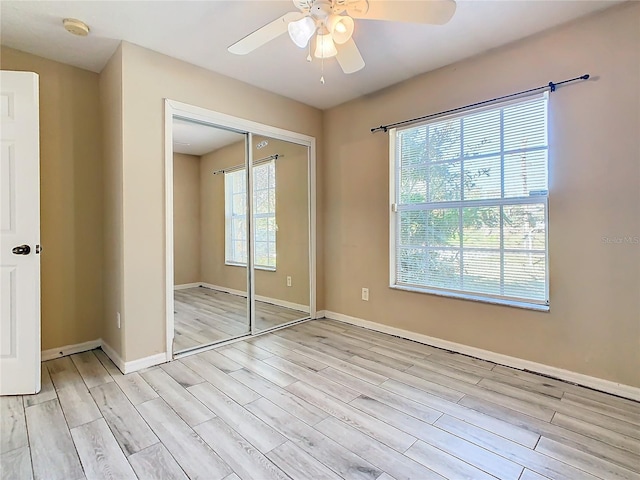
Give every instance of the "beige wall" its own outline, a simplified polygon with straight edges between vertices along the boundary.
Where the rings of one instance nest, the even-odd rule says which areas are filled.
[[[124,279],[123,284],[123,323],[125,330],[125,343],[122,355],[125,360],[129,361],[165,352],[165,311],[164,172],[164,99],[168,98],[320,138],[322,134],[322,112],[316,109],[226,77],[128,43],[122,44],[123,89],[123,208]]]
[[[277,260],[276,271],[256,270],[255,279],[256,295],[309,307],[309,252],[308,187],[308,151],[307,147],[269,138],[269,145],[259,150],[255,149],[255,145],[265,138],[256,135],[254,141],[254,160],[278,153],[284,155],[276,161],[276,220],[278,227],[276,238]],[[213,285],[246,292],[247,273],[245,268],[225,265],[225,190],[224,175],[212,175],[215,171],[245,163],[245,147],[243,141],[220,149],[203,156],[201,161],[202,229],[202,281]],[[286,287],[286,276],[292,276],[292,287]]]
[[[182,285],[201,281],[201,258],[200,251],[201,245],[200,200],[200,157],[198,156],[174,153],[173,171],[174,241],[174,285]]]
[[[100,336],[102,322],[103,286],[101,274],[103,265],[102,244],[102,169],[101,124],[97,74],[8,48],[1,47],[0,67],[4,70],[34,71],[40,76],[40,113],[41,241],[43,248],[41,259],[41,287],[42,335],[41,345],[43,350],[94,340]]]
[[[104,247],[104,268],[103,272],[104,300],[102,339],[119,354],[122,350],[124,330],[117,325],[117,313],[123,311],[123,286],[124,282],[123,247],[123,181],[122,100],[122,51],[119,47],[100,74],[100,102],[103,130],[103,197],[104,209],[103,213]]]
[[[640,246],[603,243],[602,237],[640,236],[639,194],[640,168],[640,54],[640,3],[632,2],[547,33],[416,78],[327,111],[324,118],[324,199],[325,297],[328,310],[629,385],[640,386]],[[551,312],[544,313],[389,289],[388,136],[368,133],[371,127],[448,109],[589,72],[594,80],[559,89],[550,99],[550,215],[549,238]],[[360,287],[370,288],[370,302],[360,301]]]

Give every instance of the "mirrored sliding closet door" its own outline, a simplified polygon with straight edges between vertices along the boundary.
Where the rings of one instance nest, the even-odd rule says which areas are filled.
[[[174,280],[173,355],[180,355],[310,318],[311,311],[310,146],[231,129],[183,117],[173,117],[172,129],[173,161],[173,263]]]
[[[246,135],[174,117],[173,128],[173,158],[174,303],[174,354],[250,334],[247,257],[248,245],[247,231],[248,227],[247,215],[248,179],[246,167]]]

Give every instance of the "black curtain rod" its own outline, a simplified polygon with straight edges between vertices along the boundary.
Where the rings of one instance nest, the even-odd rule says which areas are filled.
[[[551,92],[554,92],[558,86],[580,80],[586,80],[590,78],[590,74],[584,74],[584,75],[559,82],[550,82],[546,85],[519,92],[499,97],[452,109],[411,119],[376,127],[371,129],[371,133],[375,133],[379,131],[387,132],[389,128],[395,127],[416,122],[445,114],[452,113],[483,105],[501,100],[510,98],[547,89]]]

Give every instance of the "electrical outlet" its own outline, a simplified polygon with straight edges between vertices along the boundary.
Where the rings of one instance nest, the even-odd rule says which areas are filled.
[[[120,312],[117,312],[116,315],[117,324],[117,328],[120,329],[121,327],[121,317]]]
[[[291,287],[292,285],[292,278],[291,276],[287,276],[286,279],[287,287]]]
[[[369,289],[367,288],[362,288],[362,300],[365,301],[369,301]]]

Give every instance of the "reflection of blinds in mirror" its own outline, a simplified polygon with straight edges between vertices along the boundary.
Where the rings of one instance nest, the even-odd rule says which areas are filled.
[[[276,269],[276,224],[275,157],[256,165],[253,169],[254,193],[253,216],[255,237],[254,242],[254,263],[257,268]],[[230,172],[225,170],[225,231],[226,255],[225,262],[229,264],[246,266],[247,258],[246,246],[247,242],[246,200],[245,167]]]

